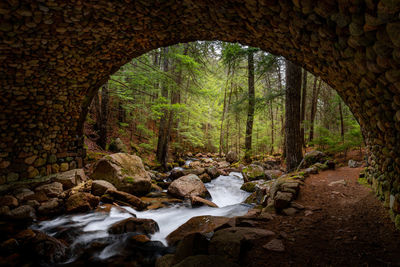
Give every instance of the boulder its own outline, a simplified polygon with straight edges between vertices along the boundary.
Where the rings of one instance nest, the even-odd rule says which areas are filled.
[[[209,175],[211,179],[214,179],[218,177],[219,176],[218,169],[214,166],[210,166],[212,167],[208,167],[206,170],[207,174]]]
[[[283,174],[282,171],[278,170],[265,170],[264,173],[266,178],[272,180],[272,179],[276,179],[282,175]]]
[[[304,156],[304,167],[308,167],[316,163],[323,163],[327,160],[327,156],[326,154],[322,152],[317,150],[312,150],[314,151],[307,152]]]
[[[226,156],[226,161],[230,163],[234,163],[234,162],[238,161],[238,157],[237,153],[233,151],[229,151]]]
[[[41,192],[45,193],[48,197],[58,197],[63,191],[63,186],[61,183],[57,182],[52,182],[54,183],[51,183],[39,186],[35,188],[35,192]]]
[[[148,235],[153,234],[158,231],[159,231],[159,227],[158,225],[154,220],[150,219],[143,219],[131,217],[121,221],[114,223],[116,224],[111,225],[109,229],[108,230],[109,233],[114,234],[121,234],[131,232],[139,233]]]
[[[251,227],[232,227],[216,231],[210,241],[209,248],[209,254],[223,256],[229,259],[233,259],[235,261],[239,261],[241,256],[245,255],[251,248],[254,243],[260,240],[266,239],[270,239],[275,236],[274,232],[268,230]]]
[[[201,206],[206,205],[206,206],[218,208],[218,206],[214,203],[213,202],[202,198],[197,196],[192,196],[190,197],[191,205],[194,206]]]
[[[108,190],[117,190],[114,185],[113,186],[110,182],[103,180],[96,180],[92,181],[91,189],[91,193],[96,196],[101,196]]]
[[[29,221],[33,221],[36,217],[35,209],[29,205],[22,205],[12,210],[8,213],[8,217],[13,220],[20,220]]]
[[[218,168],[226,168],[230,166],[230,163],[226,161],[221,161],[223,162],[218,162]],[[222,175],[220,173],[217,174]]]
[[[214,232],[218,228],[226,224],[230,221],[230,218],[217,216],[211,216],[208,215],[204,216],[200,216],[194,217],[189,220],[167,236],[166,239],[169,245],[174,245],[181,240],[186,236],[190,234],[197,233],[206,234]]]
[[[318,174],[318,168],[316,166],[312,166],[310,167],[305,169],[304,172],[306,175],[314,174]]]
[[[278,191],[275,196],[274,199],[274,205],[276,209],[283,209],[287,208],[290,204],[290,203],[293,198],[293,194],[291,193]]]
[[[42,203],[38,208],[38,213],[42,215],[50,215],[58,213],[61,209],[60,206],[61,202],[60,200],[56,198],[54,198]],[[30,200],[33,201],[35,200]]]
[[[124,153],[115,153],[117,154],[108,155],[96,162],[91,178],[94,180],[104,180],[113,184],[118,190],[127,192],[131,194],[140,195],[144,195],[151,191],[151,179],[148,173],[145,169],[141,159],[135,155],[132,155]]]
[[[78,192],[78,193],[71,195],[67,200],[65,204],[66,211],[69,213],[80,212],[84,212],[89,211],[93,209],[98,205],[99,201],[99,197],[93,195],[89,193],[82,192]]]
[[[120,205],[131,206],[138,210],[142,210],[146,208],[147,205],[139,198],[131,194],[125,192],[114,190],[110,190],[109,188],[101,198],[101,201],[107,203],[111,203],[115,202],[119,204]]]
[[[36,192],[32,195],[30,195],[26,197],[25,198],[26,201],[33,200],[35,200],[39,202],[43,202],[48,200],[49,199],[46,194],[42,191],[38,192]]]
[[[199,177],[202,182],[205,183],[211,182],[211,177],[206,173],[204,173],[199,176]]]
[[[69,189],[77,185],[86,180],[86,176],[83,169],[73,169],[68,171],[55,174],[53,178],[52,179],[53,181],[58,182],[62,184],[64,189]]]
[[[0,207],[3,206],[8,206],[9,208],[13,208],[18,206],[19,202],[18,201],[14,196],[10,195],[5,195],[0,197]]]
[[[20,246],[20,254],[29,259],[30,258],[36,262],[41,260],[44,266],[53,265],[57,262],[62,260],[66,254],[67,247],[61,242],[57,239],[39,231],[25,230],[16,235],[15,239],[17,240]]]
[[[173,168],[170,173],[169,178],[169,179],[174,180],[185,175],[185,171],[181,168],[180,167],[178,168]]]
[[[264,168],[259,165],[254,164],[250,164],[250,165],[244,168],[243,168],[242,172],[244,179],[245,182],[261,179],[262,179],[265,177]]]
[[[190,256],[197,255],[203,255],[208,253],[208,247],[209,241],[207,237],[202,234],[198,233],[194,233],[184,237],[178,244],[176,250],[175,254],[174,261],[178,263],[186,258]]]
[[[192,196],[199,196],[204,198],[208,198],[211,197],[210,194],[199,177],[193,174],[188,174],[190,175],[183,176],[172,182],[168,188],[168,193],[169,193],[174,196],[181,198],[186,198]]]
[[[109,145],[109,151],[116,153],[120,152],[127,153],[128,151],[127,147],[122,141],[120,138],[115,138],[117,139],[112,140]]]

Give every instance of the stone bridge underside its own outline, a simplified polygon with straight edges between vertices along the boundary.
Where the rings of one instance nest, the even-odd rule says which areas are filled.
[[[133,58],[153,49],[178,43],[199,40],[220,40],[250,45],[287,58],[319,76],[339,92],[361,124],[366,142],[371,152],[369,176],[380,196],[393,205],[392,209],[399,214],[400,208],[393,199],[399,198],[400,150],[400,2],[396,0],[279,0],[203,0],[81,1],[27,1],[9,0],[0,2],[0,91],[0,184],[22,181],[81,166],[85,153],[83,148],[82,125],[87,113],[87,108],[96,90],[105,83],[110,75]]]

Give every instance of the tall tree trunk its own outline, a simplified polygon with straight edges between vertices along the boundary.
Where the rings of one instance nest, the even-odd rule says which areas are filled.
[[[255,103],[255,96],[254,73],[254,52],[252,51],[248,51],[248,108],[246,128],[245,147],[245,161],[250,162],[251,155],[252,153],[252,133],[254,117]]]
[[[301,132],[302,146],[305,147],[305,129],[304,125],[306,108],[307,87],[307,72],[304,68],[303,70],[302,87],[302,94],[301,101],[302,99],[301,106]]]
[[[297,66],[286,59],[286,92],[285,96],[286,100],[286,111],[285,115],[286,121],[285,129],[286,135],[286,168],[288,172],[294,170],[298,166],[302,159],[302,142],[300,132],[300,111],[301,89],[301,67]]]
[[[101,97],[101,107],[99,131],[99,138],[98,142],[99,146],[103,149],[106,149],[107,139],[107,133],[108,113],[109,95],[108,88],[108,84],[106,84],[102,86]]]
[[[341,132],[341,137],[343,143],[344,141],[344,127],[343,114],[342,105],[342,101],[343,100],[339,99],[339,112],[340,116]]]
[[[311,142],[313,141],[314,133],[314,122],[317,109],[317,104],[318,96],[321,86],[322,81],[320,79],[319,84],[317,89],[317,79],[318,79],[315,75],[315,78],[313,88],[312,104],[310,116],[310,125],[309,142]]]
[[[224,95],[224,99],[222,115],[221,120],[220,133],[219,152],[219,156],[223,155],[222,154],[223,148],[224,134],[223,136],[223,126],[225,117],[226,107],[227,90],[227,86],[225,86]]]
[[[163,115],[160,120],[157,148],[156,156],[157,160],[161,165],[165,169],[167,169],[168,149],[168,144],[169,136],[168,125],[169,115],[168,108],[163,108]],[[169,65],[168,58],[168,47],[164,47],[166,48],[162,48],[163,54],[163,60],[162,69],[164,72],[168,72]],[[168,87],[164,82],[161,87],[161,95],[164,99],[168,100]]]

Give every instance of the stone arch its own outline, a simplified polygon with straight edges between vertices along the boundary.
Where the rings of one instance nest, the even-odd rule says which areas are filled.
[[[237,1],[233,0],[135,1],[126,0],[106,1],[25,1],[10,0],[0,3],[1,26],[0,31],[1,66],[0,117],[0,184],[42,176],[81,165],[84,154],[81,124],[86,114],[85,108],[90,103],[93,93],[121,66],[133,58],[153,49],[181,42],[200,40],[221,40],[255,46],[272,53],[282,55],[323,79],[335,89],[349,106],[359,121],[371,153],[370,162],[370,174],[379,193],[388,201],[390,195],[400,192],[399,178],[400,168],[400,21],[399,17],[400,3],[395,0],[355,0],[351,1],[329,0],[259,0]]]

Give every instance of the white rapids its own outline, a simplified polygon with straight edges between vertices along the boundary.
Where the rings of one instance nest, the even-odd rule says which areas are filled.
[[[195,208],[191,208],[184,204],[177,204],[155,210],[141,211],[137,211],[130,207],[122,207],[123,209],[112,208],[109,213],[91,212],[86,214],[72,215],[64,215],[52,220],[39,222],[34,228],[45,232],[51,235],[56,235],[61,228],[64,231],[71,229],[71,235],[77,234],[71,247],[82,244],[87,244],[96,240],[110,237],[107,230],[113,224],[124,219],[131,217],[135,214],[137,218],[145,218],[152,219],[158,223],[160,230],[151,237],[151,241],[160,241],[166,245],[166,236],[193,217],[203,215],[222,216],[229,217],[245,215],[251,206],[242,203],[250,194],[240,189],[243,182],[242,173],[233,172],[226,176],[221,176],[205,184],[211,195],[212,201],[220,207],[214,208],[206,206]],[[114,255],[113,248],[116,248],[117,242],[105,248],[98,256],[101,259],[105,259]]]

